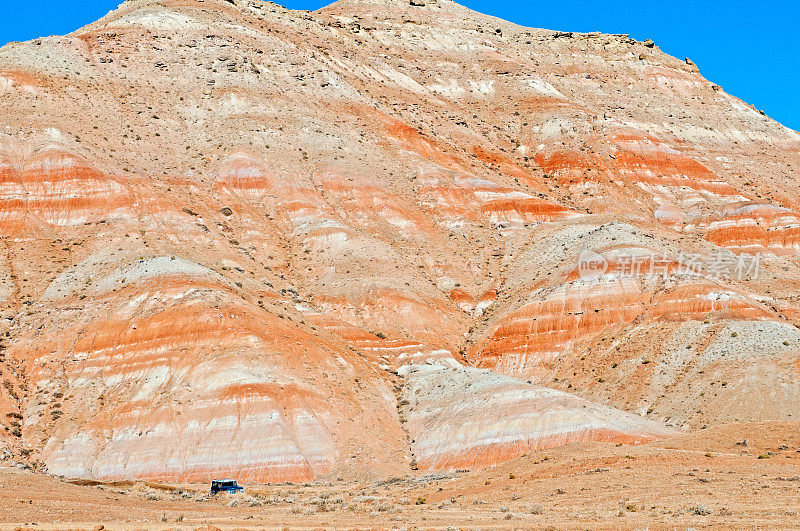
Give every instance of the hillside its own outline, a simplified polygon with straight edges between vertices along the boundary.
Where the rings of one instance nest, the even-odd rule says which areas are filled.
[[[476,13],[448,0],[342,0],[314,13],[293,11],[258,0],[127,0],[104,18],[69,35],[10,44],[0,49],[0,291],[3,337],[0,343],[0,453],[56,475],[107,480],[136,479],[201,482],[223,474],[254,482],[299,482],[322,478],[369,479],[494,465],[533,451],[579,442],[643,443],[684,432],[738,422],[799,420],[800,414],[800,211],[800,136],[703,78],[695,65],[623,35],[563,33],[522,27]]]

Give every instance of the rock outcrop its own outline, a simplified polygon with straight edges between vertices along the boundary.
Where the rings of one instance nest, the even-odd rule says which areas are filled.
[[[640,417],[589,402],[564,392],[530,384],[505,376],[473,368],[407,367],[403,372],[408,382],[400,403],[406,416],[409,434],[412,438],[411,453],[421,470],[459,469],[490,466],[530,452],[578,442],[599,441],[638,444],[671,434],[671,430],[655,422],[643,421]]]

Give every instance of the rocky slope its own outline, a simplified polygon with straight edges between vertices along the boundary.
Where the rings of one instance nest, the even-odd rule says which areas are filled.
[[[301,481],[319,477],[384,477],[425,469],[491,465],[532,449],[590,439],[637,443],[683,429],[747,420],[790,420],[800,415],[798,210],[800,137],[704,79],[694,66],[626,36],[562,33],[521,27],[476,13],[449,1],[342,0],[315,13],[292,11],[258,0],[127,0],[104,18],[70,35],[9,44],[0,50],[0,205],[2,332],[0,347],[0,443],[6,456],[22,456],[58,475],[104,478],[154,478],[195,482],[225,474],[249,481]],[[587,275],[587,252],[601,268]]]

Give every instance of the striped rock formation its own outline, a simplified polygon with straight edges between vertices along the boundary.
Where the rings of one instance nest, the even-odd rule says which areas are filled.
[[[67,35],[5,45],[0,53],[0,459],[26,460],[49,473],[87,478],[204,481],[222,475],[255,482],[307,481],[317,478],[382,478],[426,470],[489,466],[533,449],[590,440],[637,444],[683,429],[738,420],[784,420],[800,416],[800,261],[797,250],[800,137],[702,77],[697,68],[626,36],[564,33],[525,28],[473,12],[449,0],[342,0],[312,14],[256,0],[127,0],[100,20]]]
[[[637,416],[590,402],[561,391],[530,384],[501,375],[472,368],[449,368],[424,366],[406,368],[403,373],[408,383],[402,398],[409,433],[413,440],[411,450],[420,470],[455,469],[490,466],[529,452],[577,442],[602,441],[638,444],[670,435],[673,431],[655,422],[644,421]]]

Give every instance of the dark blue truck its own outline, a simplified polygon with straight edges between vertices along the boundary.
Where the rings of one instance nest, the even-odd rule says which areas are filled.
[[[229,479],[225,479],[223,480],[213,480],[211,484],[211,495],[215,495],[219,492],[231,492],[235,493],[243,490],[243,488],[238,485],[237,481]]]

